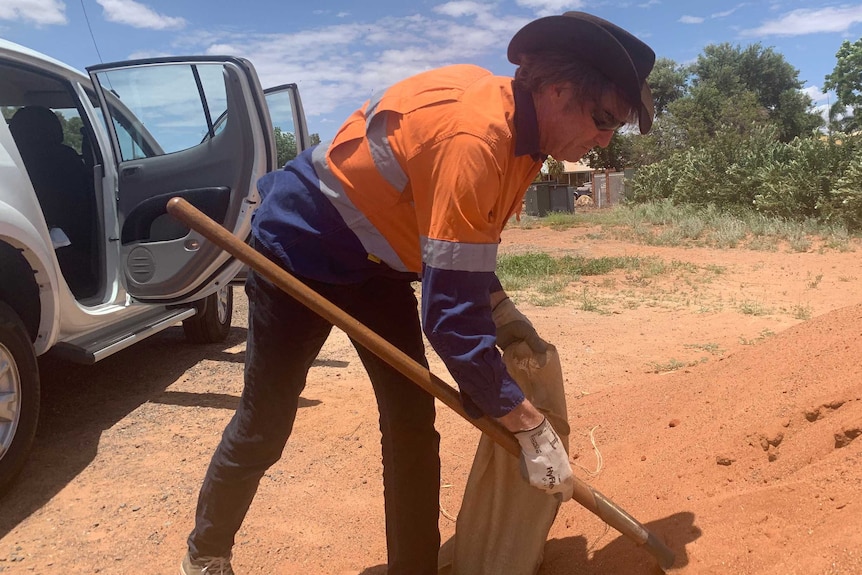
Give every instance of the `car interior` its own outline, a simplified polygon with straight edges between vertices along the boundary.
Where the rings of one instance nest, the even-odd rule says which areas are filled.
[[[100,287],[101,251],[99,247],[99,212],[93,168],[102,162],[93,143],[92,129],[87,123],[71,86],[65,80],[19,66],[0,62],[0,107],[21,155],[51,234],[61,271],[76,299],[83,300],[97,295]]]

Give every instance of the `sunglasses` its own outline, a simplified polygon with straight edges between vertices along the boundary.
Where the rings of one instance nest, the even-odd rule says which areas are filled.
[[[600,112],[594,111],[590,114],[597,130],[602,131],[609,131],[614,132],[626,125],[627,122],[618,120],[613,114],[606,110],[601,110]]]

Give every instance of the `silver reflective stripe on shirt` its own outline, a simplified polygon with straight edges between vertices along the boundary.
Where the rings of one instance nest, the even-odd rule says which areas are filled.
[[[326,158],[329,143],[324,143],[317,146],[312,153],[312,162],[319,181],[319,188],[334,206],[350,229],[354,232],[366,251],[380,259],[393,269],[400,271],[409,271],[385,238],[356,207],[347,195],[338,179],[330,171]]]
[[[395,157],[386,134],[387,112],[377,113],[377,108],[386,90],[373,95],[366,109],[366,137],[372,158],[379,173],[391,186],[399,192],[403,192],[408,183],[408,178]]]
[[[428,266],[438,269],[457,271],[494,272],[496,268],[497,244],[485,244],[465,243],[433,239],[422,236],[421,240],[422,256],[423,262]]]

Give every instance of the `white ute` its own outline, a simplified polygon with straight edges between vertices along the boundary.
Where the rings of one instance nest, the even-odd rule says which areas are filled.
[[[181,321],[188,339],[197,343],[220,342],[229,333],[232,310],[232,281],[236,281],[241,264],[166,214],[166,201],[180,195],[243,240],[249,237],[251,216],[258,201],[255,180],[277,166],[273,130],[292,134],[299,152],[307,146],[308,135],[298,91],[293,83],[263,92],[252,64],[238,57],[176,57],[103,64],[88,68],[89,77],[56,60],[0,39],[0,110],[5,121],[0,123],[0,496],[6,491],[24,465],[36,431],[40,401],[38,357],[48,352],[77,363],[94,363]]]

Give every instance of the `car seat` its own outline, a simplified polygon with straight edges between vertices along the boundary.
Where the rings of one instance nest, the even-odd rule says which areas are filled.
[[[96,278],[94,240],[95,230],[95,193],[85,164],[75,150],[63,143],[63,129],[60,120],[51,109],[40,106],[25,106],[16,111],[8,125],[25,165],[48,227],[62,229],[71,242],[68,246],[58,247],[56,251],[61,270],[72,292],[78,299],[93,295],[98,287]]]

